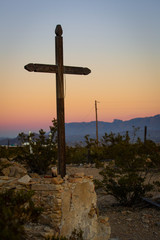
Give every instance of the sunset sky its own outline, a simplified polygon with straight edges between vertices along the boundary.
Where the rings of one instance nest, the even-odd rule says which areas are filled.
[[[60,23],[63,29],[64,53],[64,65],[88,67],[92,72],[87,76],[68,75],[64,76],[65,86],[65,122],[87,122],[95,120],[94,101],[98,100],[98,120],[111,122],[115,119],[128,120],[132,118],[141,117],[153,116],[160,113],[160,0],[55,0],[0,0],[0,110],[1,114],[0,121],[0,137],[7,136],[12,137],[16,136],[20,132],[37,131],[41,128],[48,131],[50,125],[53,118],[56,118],[56,89],[55,74],[37,73],[32,73],[24,70],[24,65],[31,63],[55,64],[55,26]]]

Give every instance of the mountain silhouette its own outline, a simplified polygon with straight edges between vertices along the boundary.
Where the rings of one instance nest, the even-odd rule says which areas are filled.
[[[123,121],[118,119],[116,119],[112,122],[107,122],[99,121],[98,124],[98,129],[99,141],[105,133],[110,134],[108,133],[112,132],[116,134],[119,133],[123,135],[127,131],[128,131],[132,141],[134,137],[136,139],[139,137],[143,140],[144,138],[144,129],[146,125],[147,127],[147,138],[156,142],[160,142],[160,114],[152,117],[139,118],[135,118],[127,121]],[[96,138],[96,123],[97,122],[94,121],[90,122],[84,122],[76,123],[78,122],[72,123],[66,123],[66,141],[74,143],[76,141],[83,141],[85,135],[89,134],[91,138]],[[136,134],[136,137],[133,136]]]
[[[123,136],[128,130],[131,140],[131,141],[135,141],[139,136],[143,142],[144,136],[144,129],[146,125],[147,127],[147,139],[149,139],[159,144],[160,140],[160,114],[151,117],[137,118],[135,118],[130,120],[124,121],[117,119],[116,119],[112,122],[107,122],[99,121],[98,124],[98,129],[99,141],[106,132],[108,134],[112,132],[116,134],[119,133]],[[89,134],[91,138],[96,138],[96,124],[95,120],[90,122],[75,122],[67,123],[65,124],[66,132],[66,140],[67,144],[72,145],[81,141],[83,142],[84,140],[84,136]],[[9,140],[9,145],[15,145],[19,144],[18,137],[14,138],[4,138],[0,140],[0,145],[7,145]]]

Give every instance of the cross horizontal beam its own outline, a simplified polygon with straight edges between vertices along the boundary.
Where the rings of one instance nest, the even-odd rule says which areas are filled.
[[[25,64],[24,68],[29,71],[32,72],[37,72],[54,73],[58,73],[58,66],[56,65],[40,64],[36,64],[30,63],[26,65]],[[63,73],[66,74],[70,74],[83,75],[87,75],[92,71],[88,68],[81,67],[67,66],[63,66]]]

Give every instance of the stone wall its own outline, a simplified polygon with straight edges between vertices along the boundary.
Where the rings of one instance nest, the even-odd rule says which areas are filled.
[[[28,239],[45,239],[46,236],[64,236],[69,237],[75,229],[83,231],[83,236],[84,240],[108,240],[110,235],[110,227],[108,222],[108,218],[103,219],[102,217],[98,216],[97,201],[97,197],[94,189],[93,178],[92,176],[86,176],[82,173],[78,173],[70,176],[67,176],[63,179],[59,176],[55,178],[43,178],[33,174],[30,176],[26,175],[20,178],[5,176],[0,176],[0,189],[11,189],[13,188],[18,190],[21,189],[30,189],[35,191],[35,196],[34,194],[33,199],[37,205],[39,205],[44,209],[37,223],[30,223],[25,226],[26,231],[28,235]]]

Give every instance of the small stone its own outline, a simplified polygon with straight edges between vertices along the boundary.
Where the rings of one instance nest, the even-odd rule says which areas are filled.
[[[143,226],[148,229],[150,227],[146,224]]]
[[[0,176],[0,179],[3,180],[9,180],[9,177],[7,176]]]
[[[64,180],[68,180],[69,176],[67,175],[65,175]]]
[[[14,165],[9,167],[10,170],[9,177],[14,177],[18,178],[22,177],[27,174],[27,170],[23,167],[16,163],[14,163]]]
[[[121,211],[121,214],[126,215],[127,213],[127,211]]]
[[[149,219],[144,218],[146,219],[142,218],[142,222],[146,224],[150,223]]]
[[[105,219],[100,219],[99,222],[105,224],[106,223]]]
[[[150,218],[154,217],[150,214],[143,213],[142,216],[143,214],[142,218]]]
[[[82,182],[82,178],[70,178],[69,181],[71,183],[75,183]]]
[[[126,211],[129,215],[130,214],[133,212],[128,210]]]
[[[63,183],[63,179],[60,177],[54,177],[56,178],[52,178],[51,182],[54,184],[59,184]]]
[[[31,178],[30,182],[32,183],[30,184],[36,184],[41,182],[39,178]]]
[[[31,178],[41,178],[40,175],[39,175],[36,173],[31,173],[29,174]]]
[[[3,173],[3,175],[8,176],[9,176],[10,170],[9,168],[4,168],[4,170],[3,168],[1,172]]]
[[[51,228],[47,226],[47,227],[44,228],[44,231],[47,232],[51,231]]]
[[[109,217],[106,217],[104,218],[107,223],[109,221]]]
[[[130,218],[125,219],[130,222],[133,220]]]
[[[108,224],[108,222],[109,218],[107,217],[100,217],[102,216],[98,217],[98,218],[99,223],[106,224],[104,225]]]
[[[24,176],[17,181],[21,184],[28,184],[30,182],[31,178],[30,179],[29,175],[26,175]]]
[[[93,176],[91,175],[87,175],[89,176],[84,176],[84,178],[89,179],[93,179]]]
[[[81,173],[75,173],[74,176],[76,178],[83,178],[84,177],[84,173],[83,172]]]
[[[47,184],[51,184],[52,182],[52,180],[51,182],[52,178],[50,179],[44,178],[44,183]]]

